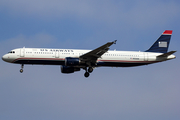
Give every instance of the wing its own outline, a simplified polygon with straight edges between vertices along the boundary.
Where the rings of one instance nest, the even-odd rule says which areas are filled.
[[[90,66],[93,64],[96,64],[97,59],[101,57],[104,53],[108,51],[110,46],[113,44],[116,44],[116,42],[118,40],[114,40],[116,41],[106,43],[107,44],[102,45],[102,46],[95,49],[87,53],[80,56],[80,61],[85,63]]]

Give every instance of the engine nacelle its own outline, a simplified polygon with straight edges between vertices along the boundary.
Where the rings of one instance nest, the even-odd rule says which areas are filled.
[[[66,57],[65,60],[65,66],[75,66],[80,64],[80,62],[79,58]]]
[[[61,66],[61,72],[64,73],[74,73],[76,71],[80,71],[80,68],[73,67],[69,66]]]

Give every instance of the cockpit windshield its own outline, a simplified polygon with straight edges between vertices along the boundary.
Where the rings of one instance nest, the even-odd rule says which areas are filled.
[[[7,52],[10,53],[15,53],[15,51],[9,51],[11,52]]]

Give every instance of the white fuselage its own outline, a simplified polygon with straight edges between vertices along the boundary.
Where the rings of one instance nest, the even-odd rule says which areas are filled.
[[[7,62],[21,64],[21,68],[20,71],[22,74],[24,64],[29,64],[50,65],[61,65],[61,72],[64,73],[73,73],[77,71],[80,71],[80,69],[84,69],[86,71],[84,75],[86,77],[88,77],[90,73],[92,73],[94,68],[97,67],[105,66],[114,67],[129,67],[145,65],[164,61],[172,59],[176,58],[175,57],[175,55],[171,55],[177,51],[172,51],[168,52],[169,42],[170,44],[170,39],[172,34],[172,30],[165,30],[162,34],[149,49],[144,52],[128,51],[115,51],[117,50],[111,51],[109,50],[111,45],[116,44],[116,40],[107,43],[93,50],[89,50],[67,49],[57,49],[35,48],[23,48],[15,49],[11,51],[7,54],[2,57],[3,60]]]
[[[65,63],[65,58],[68,57],[78,58],[82,55],[89,52],[90,50],[67,49],[55,49],[37,48],[18,48],[20,49],[15,49],[10,52],[9,53],[4,55],[2,58],[4,61],[12,63],[25,64],[34,64],[53,65],[64,65]],[[145,52],[125,51],[111,51],[109,50],[108,52],[104,53],[101,57],[97,59],[97,62],[96,67],[105,66],[123,67],[127,67],[143,65],[159,62],[160,62],[175,58],[175,56],[174,55],[170,55],[167,57],[156,57],[158,56],[162,54],[163,53]]]

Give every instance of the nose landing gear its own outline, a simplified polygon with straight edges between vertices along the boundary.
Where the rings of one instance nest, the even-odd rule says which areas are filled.
[[[23,73],[23,70],[24,64],[21,65],[20,73]]]

